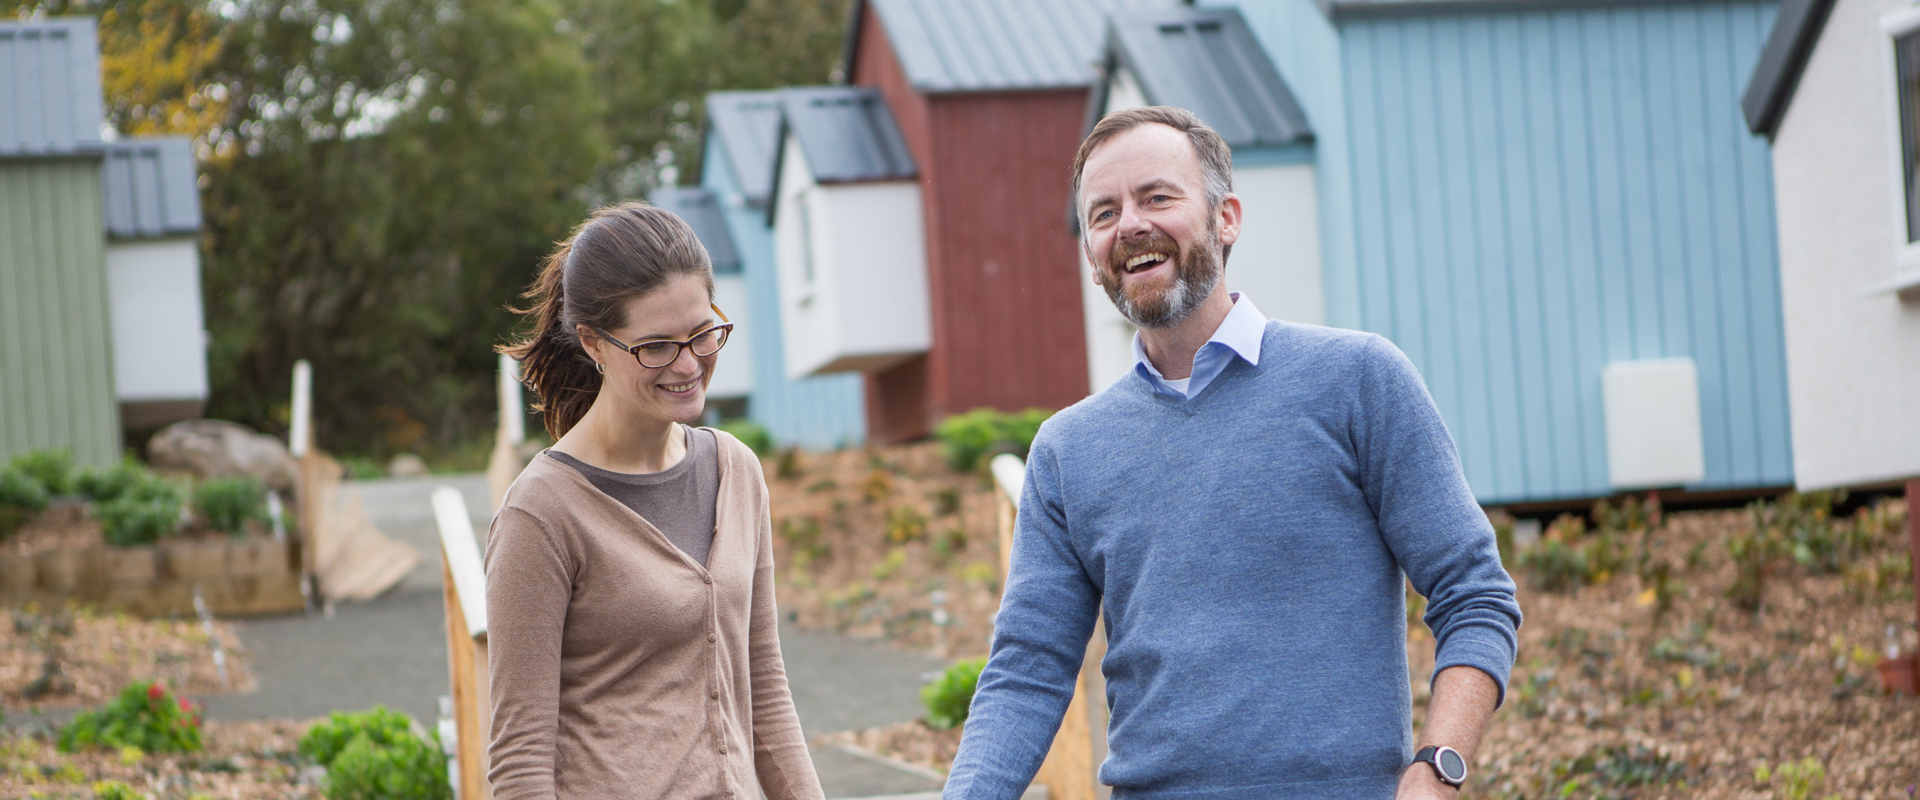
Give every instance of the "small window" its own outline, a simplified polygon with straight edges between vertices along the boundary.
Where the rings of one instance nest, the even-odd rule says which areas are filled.
[[[1920,242],[1920,30],[1893,38],[1902,163],[1902,183],[1905,217],[1905,241],[1911,243]]]
[[[813,222],[811,218],[811,192],[802,192],[796,199],[796,207],[800,236],[801,262],[804,286],[810,287],[815,284],[815,263]]]
[[[1895,270],[1892,274],[1862,289],[1864,295],[1907,294],[1920,290],[1920,6],[1899,9],[1880,19],[1885,57],[1882,75],[1887,75],[1885,112],[1890,123],[1886,128],[1890,143],[1897,143],[1897,148],[1888,148],[1886,167],[1890,177],[1899,176],[1889,184],[1894,216],[1903,222],[1889,231],[1895,251]]]

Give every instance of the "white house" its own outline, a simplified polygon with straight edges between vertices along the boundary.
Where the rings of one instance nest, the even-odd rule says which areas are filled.
[[[654,204],[679,216],[687,222],[708,252],[714,274],[714,302],[735,326],[735,335],[718,360],[706,392],[709,403],[729,417],[746,415],[745,403],[753,390],[753,352],[742,332],[757,322],[750,314],[741,259],[723,218],[718,199],[708,190],[701,188],[671,188],[658,191],[650,198]]]
[[[885,369],[929,350],[931,334],[922,197],[915,166],[886,103],[875,90],[856,87],[794,88],[782,91],[783,118],[770,208],[787,370],[791,378],[838,372],[869,372]]]
[[[1920,9],[1905,0],[1783,0],[1779,18],[1742,100],[1750,130],[1771,140],[1785,332],[1795,484],[1806,490],[1920,477]]]
[[[105,253],[114,386],[124,428],[141,430],[203,415],[209,387],[200,267],[198,187],[190,141],[184,138],[150,138],[108,142],[101,174],[107,239]]]

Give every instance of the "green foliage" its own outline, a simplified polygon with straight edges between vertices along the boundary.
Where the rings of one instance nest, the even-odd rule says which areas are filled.
[[[1773,503],[1759,502],[1748,507],[1756,528],[1768,528],[1768,535],[1782,540],[1787,553],[1799,564],[1819,574],[1838,573],[1874,545],[1872,531],[1866,526],[1832,518],[1833,503],[1844,501],[1847,494],[1843,490],[1836,492],[1787,493]]]
[[[150,544],[177,532],[182,524],[182,515],[185,504],[185,494],[177,485],[160,478],[150,476],[126,488],[115,500],[94,503],[93,514],[101,523],[104,536],[108,544],[118,547],[130,547]]]
[[[127,459],[105,469],[85,469],[76,474],[74,481],[74,492],[90,501],[98,502],[115,500],[137,485],[153,479],[149,470],[138,461]]]
[[[776,476],[783,480],[793,480],[799,478],[804,472],[804,466],[801,454],[797,446],[789,446],[779,450],[776,459]]]
[[[908,505],[901,505],[893,508],[889,513],[886,525],[887,538],[894,543],[904,543],[922,539],[925,535],[929,519],[916,508]]]
[[[1756,783],[1775,788],[1778,796],[1788,800],[1808,800],[1825,782],[1827,776],[1819,759],[1809,756],[1797,762],[1789,761],[1776,769],[1771,768],[1764,761],[1755,767],[1754,778]]]
[[[63,449],[45,449],[19,453],[7,465],[36,481],[51,496],[66,495],[72,491],[73,466],[69,453]]]
[[[931,495],[933,502],[933,512],[936,517],[943,517],[958,513],[961,506],[961,498],[959,490],[954,487],[946,487],[937,490]]]
[[[921,699],[928,712],[927,725],[937,730],[950,729],[965,722],[980,674],[986,663],[986,658],[963,660],[949,667],[936,679],[921,688]]]
[[[969,543],[969,536],[964,526],[955,526],[931,541],[930,548],[931,552],[935,559],[937,565],[943,568],[948,564],[953,556],[965,551]]]
[[[264,487],[253,478],[233,477],[206,480],[195,487],[192,500],[193,507],[212,529],[234,535],[244,534],[244,523],[253,520],[264,520],[266,516],[266,493]]]
[[[98,781],[91,786],[96,800],[142,800],[142,796],[128,784],[116,781]]]
[[[1005,451],[1026,457],[1039,427],[1053,413],[1042,409],[1029,409],[1016,413],[1005,413],[989,408],[982,408],[947,417],[936,427],[936,436],[942,442],[949,465],[957,471],[971,471],[979,468],[987,456]]]
[[[325,791],[328,800],[450,800],[452,793],[445,756],[435,740],[431,743],[409,733],[387,744],[378,744],[368,735],[355,736],[329,763]]]
[[[1637,745],[1630,747],[1609,747],[1595,750],[1574,758],[1556,760],[1551,768],[1559,797],[1625,798],[1636,796],[1635,788],[1678,784],[1684,786],[1687,769],[1686,763],[1642,746]]]
[[[416,738],[412,732],[410,719],[403,713],[379,705],[370,710],[358,712],[332,712],[327,721],[314,725],[302,738],[298,745],[301,754],[322,765],[328,765],[357,737],[368,737],[376,746],[388,746],[403,740]]]
[[[748,446],[756,455],[763,458],[774,453],[777,449],[773,437],[764,427],[749,419],[737,418],[723,422],[719,425],[720,429],[732,435]]]
[[[82,712],[60,732],[57,745],[63,753],[102,748],[115,749],[134,747],[148,753],[176,753],[195,752],[202,748],[200,718],[197,707],[184,698],[169,692],[158,681],[136,681],[131,683],[115,698],[98,710]]]
[[[797,517],[783,517],[777,526],[778,534],[789,548],[793,566],[805,568],[811,562],[826,558],[830,553],[830,548],[823,539],[819,519],[809,516]]]
[[[50,503],[49,494],[41,483],[22,471],[11,466],[0,467],[0,539],[6,538],[32,519]]]

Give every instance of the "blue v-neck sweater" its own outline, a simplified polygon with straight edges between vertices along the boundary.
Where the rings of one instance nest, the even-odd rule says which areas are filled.
[[[1008,580],[988,664],[981,678],[944,798],[1015,799],[1038,770],[1069,701],[1096,615],[1103,612],[1110,643],[1102,664],[1110,709],[1109,754],[1098,774],[1118,798],[1390,798],[1412,754],[1403,573],[1429,601],[1425,619],[1437,639],[1437,668],[1478,667],[1505,689],[1522,616],[1487,520],[1469,492],[1451,439],[1414,367],[1397,348],[1375,335],[1274,321],[1267,324],[1257,367],[1237,359],[1198,396],[1187,400],[1154,392],[1137,372],[1055,416],[1042,427],[1030,453]]]

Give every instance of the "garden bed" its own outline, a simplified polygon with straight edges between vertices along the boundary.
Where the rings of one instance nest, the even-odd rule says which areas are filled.
[[[94,790],[97,782],[112,781],[124,784],[139,796],[166,800],[196,798],[317,800],[322,797],[315,775],[298,754],[297,743],[312,721],[259,721],[237,722],[208,721],[204,725],[205,751],[184,755],[148,755],[107,751],[60,753],[49,738],[19,734],[0,734],[0,798],[94,798],[106,793]]]
[[[1513,565],[1526,618],[1508,697],[1483,745],[1468,794],[1476,797],[1809,798],[1910,798],[1920,779],[1920,698],[1883,692],[1874,666],[1891,643],[1909,654],[1920,646],[1902,522],[1905,504],[1889,501],[1843,525],[1856,534],[1843,558],[1797,551],[1792,531],[1774,529],[1757,614],[1731,600],[1742,575],[1729,544],[1756,542],[1754,515],[1747,510],[1654,515],[1651,536],[1634,529],[1589,534],[1569,525],[1551,539],[1587,549],[1583,572],[1561,576],[1558,592],[1539,589],[1550,566]],[[932,642],[925,594],[938,586],[953,594],[947,656],[985,653],[999,586],[980,576],[995,557],[991,491],[979,477],[947,470],[932,445],[853,453],[811,455],[803,475],[775,481],[775,462],[768,462],[777,518],[807,515],[822,521],[817,553],[804,555],[791,536],[778,548],[782,599],[801,623],[871,636],[924,652]],[[961,731],[937,731],[913,721],[822,737],[825,744],[845,744],[939,771],[949,768]],[[971,548],[941,564],[924,542],[893,543],[885,534],[890,506],[926,503],[932,492],[958,491],[961,510],[931,527],[967,530]],[[1434,648],[1415,597],[1408,648],[1417,726],[1426,701]],[[874,501],[857,490],[883,471],[892,490]],[[1593,547],[1604,536],[1612,536],[1611,555]]]
[[[133,680],[159,680],[194,697],[254,691],[257,683],[249,668],[249,659],[231,624],[217,621],[211,626],[225,653],[227,680],[223,683],[213,658],[212,641],[199,622],[137,619],[124,614],[99,614],[83,609],[46,611],[31,606],[10,608],[0,615],[0,712],[79,706],[99,706]],[[50,679],[46,663],[50,655],[58,668]]]
[[[272,539],[256,522],[247,524],[247,535],[235,536],[194,528],[152,544],[118,547],[107,544],[101,524],[76,503],[52,506],[0,545],[0,604],[19,606],[31,603],[54,608],[77,603],[149,617],[191,616],[197,613],[193,601],[196,586],[213,614],[248,615],[301,610],[305,605],[296,564],[298,555],[292,542]]]

